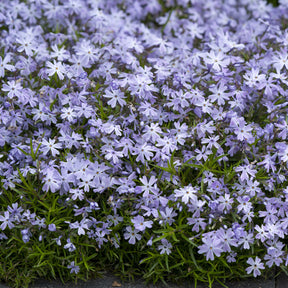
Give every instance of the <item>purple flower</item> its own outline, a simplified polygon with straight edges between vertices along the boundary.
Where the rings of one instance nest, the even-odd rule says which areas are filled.
[[[129,242],[131,244],[135,244],[137,239],[138,240],[139,240],[143,237],[139,234],[137,233],[141,232],[137,229],[132,229],[131,225],[130,227],[129,225],[127,228],[126,226],[126,231],[128,231],[124,233],[124,237],[126,240],[129,239],[128,243]]]
[[[226,230],[222,228],[218,231],[217,230],[217,235],[222,242],[223,253],[224,252],[231,252],[231,246],[237,247],[238,246],[237,241],[235,237],[235,235],[231,228],[230,228]]]
[[[126,106],[125,96],[124,98],[124,93],[119,90],[114,90],[110,89],[112,90],[106,90],[104,95],[103,96],[110,99],[107,103],[109,105],[113,108],[115,108],[118,103],[122,108],[125,104]]]
[[[287,51],[284,50],[286,49],[282,49],[281,52],[276,51],[273,57],[273,66],[277,69],[275,70],[280,71],[277,73],[280,73],[281,69],[285,66],[288,71],[288,56]]]
[[[140,162],[145,163],[145,160],[147,160],[149,161],[153,155],[153,151],[154,153],[156,150],[155,148],[150,145],[149,145],[146,143],[144,143],[144,144],[136,146],[135,151],[133,154],[136,155],[138,155],[136,159],[136,161]]]
[[[206,237],[207,238],[203,238],[202,241],[205,244],[198,246],[199,250],[198,253],[203,254],[203,252],[206,256],[206,260],[214,260],[214,254],[218,257],[220,257],[221,253],[224,252],[222,248],[222,242],[221,240],[216,238]]]
[[[55,74],[56,73],[61,81],[62,79],[63,81],[66,70],[62,62],[56,62],[54,59],[53,63],[49,61],[47,61],[46,66],[48,67],[47,70],[48,75],[51,76]]]
[[[61,185],[60,183],[61,179],[60,174],[54,169],[48,169],[46,174],[43,180],[44,184],[43,186],[43,190],[46,191],[50,190],[53,193],[60,189]]]
[[[267,251],[269,253],[264,256],[264,260],[269,260],[266,263],[267,266],[271,268],[275,263],[276,266],[280,266],[280,265],[283,261],[282,257],[284,253],[284,252],[273,247],[269,247]]]
[[[219,202],[218,208],[221,212],[225,211],[225,212],[229,211],[232,207],[233,199],[230,198],[230,194],[225,193],[224,197],[222,196],[221,195],[218,199],[218,204]]]
[[[265,76],[264,74],[260,74],[259,68],[252,68],[251,71],[246,72],[246,74],[242,77],[246,80],[245,83],[250,87],[257,87],[257,89],[261,89],[266,86],[262,84],[265,80]]]
[[[18,207],[18,203],[16,202],[17,203],[12,203],[12,207],[11,208],[8,204],[7,210],[11,213],[11,217],[18,221],[21,219],[21,212],[25,211],[24,210],[22,207]]]
[[[251,265],[250,267],[246,268],[247,273],[250,274],[253,270],[253,276],[256,277],[261,275],[261,273],[260,269],[264,269],[264,265],[265,264],[261,263],[261,259],[257,256],[256,255],[255,261],[251,256],[247,261],[247,263]]]
[[[1,230],[5,230],[8,225],[9,229],[11,229],[15,226],[12,221],[13,221],[11,217],[10,218],[10,214],[9,211],[5,211],[4,214],[4,216],[0,215],[0,221],[2,222],[1,227],[0,225]]]
[[[8,84],[3,84],[2,92],[3,91],[8,92],[8,97],[12,99],[14,96],[21,97],[21,92],[23,88],[20,83],[13,80],[12,81],[8,81]]]
[[[124,242],[142,245],[148,254],[154,249],[165,255],[172,253],[172,244],[166,239],[153,243],[157,233],[153,229],[179,225],[192,237],[203,237],[198,250],[202,258],[212,261],[217,257],[235,263],[255,244],[267,251],[262,260],[268,268],[282,264],[287,257],[283,243],[288,234],[288,190],[286,181],[288,173],[287,112],[288,30],[281,24],[288,6],[282,1],[280,7],[274,8],[263,1],[209,0],[203,5],[196,0],[139,1],[125,0],[90,1],[76,0],[59,1],[35,0],[28,1],[2,0],[0,6],[2,56],[0,60],[1,97],[0,104],[0,176],[3,188],[0,192],[3,206],[0,219],[0,236],[4,245],[19,232],[24,242],[41,239],[43,243],[54,233],[53,245],[72,257],[67,263],[70,272],[78,274],[79,270],[74,255],[79,243],[69,240],[75,235],[87,244],[96,243],[99,249],[117,248]],[[49,201],[53,211],[58,211],[68,221],[60,222],[55,213],[48,219],[39,214]],[[170,170],[172,157],[175,171]],[[34,205],[41,203],[41,209]]]
[[[259,217],[265,217],[264,219],[264,223],[269,223],[267,222],[275,223],[278,219],[277,215],[274,215],[277,213],[277,209],[273,206],[275,205],[271,205],[271,203],[267,203],[266,207],[266,211],[259,211]]]
[[[84,199],[84,191],[82,189],[76,188],[75,189],[71,189],[70,188],[69,193],[72,194],[72,199],[75,200],[77,199],[82,200]]]
[[[56,226],[53,222],[52,224],[48,224],[48,230],[52,232],[56,231]]]
[[[206,64],[211,65],[212,65],[213,69],[214,69],[218,72],[221,71],[222,68],[227,66],[228,65],[230,61],[228,57],[222,52],[214,53],[216,52],[212,50],[208,53],[203,53],[203,58]]]
[[[204,218],[199,218],[195,217],[193,218],[187,218],[188,223],[189,225],[193,225],[192,231],[196,231],[198,233],[200,230],[200,226],[203,231],[207,225],[207,223],[206,223]]]
[[[147,228],[151,228],[153,223],[154,222],[150,220],[146,221],[145,220],[143,216],[137,215],[139,216],[134,217],[131,221],[134,225],[135,229],[138,229],[139,231],[143,231]]]
[[[244,125],[246,124],[245,120],[241,117],[242,118],[236,119],[232,118],[230,126],[234,128],[234,132],[237,136],[237,139],[241,141],[247,140],[252,141],[253,137],[251,133],[249,133],[253,130],[251,126],[252,125]]]
[[[253,177],[254,178],[257,171],[254,169],[252,169],[251,165],[241,165],[243,166],[239,166],[235,168],[235,171],[238,172],[242,172],[240,177],[241,181],[247,180],[251,179],[249,177],[249,175]]]
[[[77,114],[74,110],[74,108],[68,107],[64,107],[63,109],[62,107],[61,113],[62,111],[61,116],[61,117],[63,120],[67,120],[72,123],[75,118],[76,118]]]
[[[59,143],[55,143],[55,139],[49,139],[49,141],[48,141],[45,139],[43,139],[41,144],[41,148],[40,149],[43,153],[45,155],[50,151],[53,157],[54,157],[60,153],[57,149],[63,148],[61,147],[63,146]]]
[[[90,221],[89,220],[84,218],[85,219],[82,219],[80,223],[78,221],[71,223],[70,223],[69,227],[73,229],[78,229],[78,235],[85,235],[85,231],[84,229],[90,230],[89,229],[88,225]]]
[[[174,222],[175,222],[175,219],[172,219],[177,216],[177,213],[172,209],[174,208],[165,207],[165,211],[160,211],[161,216],[163,220],[159,220],[161,221],[159,223],[161,224],[162,222],[167,223],[170,225]]]
[[[168,243],[168,240],[164,238],[165,239],[161,239],[161,245],[158,246],[157,249],[160,250],[160,254],[165,254],[169,255],[171,252],[172,245],[169,241]]]
[[[71,262],[70,263],[67,267],[67,268],[71,269],[70,272],[71,273],[73,273],[78,274],[80,270],[80,267],[74,264],[76,263],[73,261]]]
[[[123,221],[123,217],[116,214],[114,215],[108,215],[107,218],[109,222],[113,223],[114,226],[118,225],[119,223]]]
[[[205,145],[203,145],[201,151],[197,148],[196,150],[195,148],[195,152],[199,155],[196,156],[196,160],[199,161],[203,158],[204,162],[205,161],[209,158],[207,157],[212,154],[212,151],[208,149],[207,148]]]
[[[196,197],[197,190],[195,188],[190,185],[187,186],[179,189],[176,189],[174,192],[176,197],[181,197],[181,200],[186,204],[190,201],[194,202],[194,204],[197,200],[197,195]]]
[[[246,249],[250,249],[250,244],[253,244],[254,242],[254,237],[253,233],[247,233],[246,231],[242,231],[240,238],[238,241],[238,246],[243,245],[243,248]]]
[[[226,257],[228,263],[236,262],[236,259],[237,253],[232,251],[233,252],[229,252],[231,253]]]
[[[29,232],[29,228],[25,229],[23,229],[21,230],[22,238],[23,242],[25,243],[29,242],[30,238],[32,235],[30,231]]]
[[[217,99],[217,104],[219,105],[223,105],[225,104],[225,100],[229,100],[229,99],[231,96],[231,92],[223,92],[227,90],[227,88],[222,81],[221,83],[220,81],[220,85],[219,85],[212,87],[208,90],[214,94],[209,95],[209,98],[213,104]],[[209,146],[208,148],[210,148]]]
[[[6,55],[3,60],[1,56],[0,59],[0,78],[5,76],[5,69],[11,71],[13,71],[15,69],[13,65],[9,64],[7,63],[9,63],[11,59],[11,55],[10,54],[6,54]]]
[[[154,191],[154,192],[158,190],[157,185],[157,179],[153,174],[149,180],[148,180],[146,176],[144,176],[139,180],[141,181],[143,185],[139,186],[136,187],[137,190],[141,190],[141,193],[143,193],[143,197],[147,197],[149,193]]]
[[[71,242],[70,238],[67,239],[67,243],[68,244],[64,245],[64,249],[68,249],[69,252],[72,252],[76,250],[76,249],[75,245]]]

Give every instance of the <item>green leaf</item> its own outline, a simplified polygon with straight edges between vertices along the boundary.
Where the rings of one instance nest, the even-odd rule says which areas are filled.
[[[34,190],[33,186],[29,185],[26,181],[24,177],[19,168],[17,168],[18,173],[22,182],[28,190],[28,191],[33,192]]]
[[[189,254],[191,258],[193,263],[198,270],[202,272],[204,272],[204,271],[198,264],[195,258],[192,247],[190,245],[189,250]]]
[[[30,154],[21,148],[20,147],[16,147],[17,149],[21,151],[24,155],[29,156]]]
[[[183,236],[181,237],[193,246],[196,247],[198,247],[193,241],[188,238],[182,233],[179,235]]]

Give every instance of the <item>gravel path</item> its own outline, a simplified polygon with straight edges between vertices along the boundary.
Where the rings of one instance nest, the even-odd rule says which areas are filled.
[[[80,281],[76,284],[72,283],[62,284],[61,282],[57,281],[37,280],[30,288],[111,288],[115,287],[128,288],[190,288],[195,288],[194,284],[195,283],[185,283],[177,285],[178,284],[169,284],[168,287],[161,283],[156,285],[147,285],[141,280],[133,282],[123,282],[116,277],[112,275],[107,274],[103,278],[94,280],[90,280],[86,282]],[[226,283],[227,288],[288,288],[288,276],[281,275],[278,279],[265,280],[259,279],[252,279],[245,281]],[[208,288],[208,285],[199,284],[196,288]],[[213,288],[222,288],[224,287],[216,283],[213,286]],[[0,288],[9,288],[5,284],[0,284]]]

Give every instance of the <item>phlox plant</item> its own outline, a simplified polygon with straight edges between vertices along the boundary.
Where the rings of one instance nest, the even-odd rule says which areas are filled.
[[[270,277],[282,271],[288,273],[287,239],[288,235],[288,91],[288,1],[282,0],[275,7],[263,0],[179,0],[175,1],[113,0],[2,0],[0,4],[0,212],[0,280],[14,287],[26,287],[37,278],[60,279],[64,282],[100,277],[107,270],[125,279],[144,278],[147,282],[188,281],[207,283],[210,288],[215,281],[224,286],[226,281],[250,277]]]

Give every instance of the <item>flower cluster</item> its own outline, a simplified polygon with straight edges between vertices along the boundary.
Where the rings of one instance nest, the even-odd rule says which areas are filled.
[[[288,234],[288,146],[287,142],[288,134],[288,53],[288,5],[286,0],[276,8],[261,0],[181,0],[177,1],[139,0],[54,0],[13,1],[3,0],[0,4],[0,75],[1,81],[0,112],[0,156],[1,200],[2,209],[0,213],[1,245],[6,245],[12,238],[21,240],[26,244],[50,241],[60,254],[71,255],[66,262],[66,267],[76,274],[86,267],[78,239],[101,250],[109,247],[117,250],[128,243],[135,246],[139,243],[149,252],[170,258],[179,251],[178,241],[188,243],[199,261],[216,261],[219,257],[232,264],[244,259],[247,273],[252,273],[255,277],[261,274],[261,269],[288,264],[288,255],[284,245]],[[257,246],[257,258],[253,252]]]

